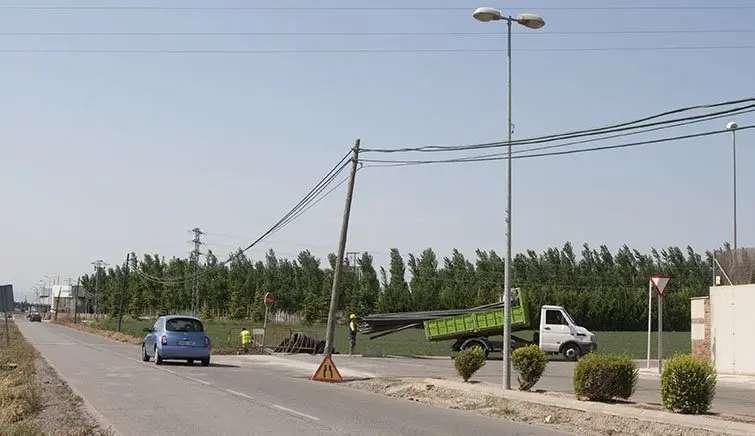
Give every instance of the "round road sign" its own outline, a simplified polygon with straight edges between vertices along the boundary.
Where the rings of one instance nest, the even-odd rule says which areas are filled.
[[[263,301],[264,305],[268,308],[269,308],[274,305],[275,299],[272,293],[268,292],[264,295]]]

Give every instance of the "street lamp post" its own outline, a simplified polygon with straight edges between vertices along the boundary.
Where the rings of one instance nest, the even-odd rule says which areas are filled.
[[[510,363],[511,343],[511,271],[512,255],[511,232],[512,222],[511,217],[512,199],[512,163],[511,159],[512,153],[511,137],[512,133],[512,96],[511,30],[513,21],[529,29],[539,29],[545,26],[544,18],[530,13],[522,13],[516,17],[504,16],[500,10],[488,7],[480,7],[474,11],[473,17],[479,21],[485,22],[505,20],[507,24],[507,53],[508,67],[507,100],[507,156],[507,178],[506,195],[507,199],[506,214],[506,251],[504,281],[504,317],[503,340],[503,382],[505,390],[511,389],[511,367]]]
[[[733,179],[733,247],[735,251],[737,248],[737,176],[736,153],[736,131],[739,125],[735,122],[729,122],[726,128],[732,132]]]

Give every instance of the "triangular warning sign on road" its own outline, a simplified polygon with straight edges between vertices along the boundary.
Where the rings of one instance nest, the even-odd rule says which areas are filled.
[[[343,382],[343,378],[332,360],[331,355],[327,354],[314,374],[313,373],[312,379],[313,381],[334,382],[336,383]]]
[[[668,284],[672,278],[669,276],[651,276],[650,278],[651,282],[656,289],[659,295],[663,296],[667,289]]]

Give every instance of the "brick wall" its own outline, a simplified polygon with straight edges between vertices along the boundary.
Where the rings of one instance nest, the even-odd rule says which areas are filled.
[[[709,297],[700,297],[691,299],[691,330],[692,354],[698,357],[702,357],[707,359],[711,359],[711,345],[710,322],[710,301]]]

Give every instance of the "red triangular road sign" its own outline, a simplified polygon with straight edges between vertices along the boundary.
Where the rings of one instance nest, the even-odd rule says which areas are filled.
[[[315,381],[334,382],[336,383],[343,382],[343,378],[340,373],[336,367],[334,362],[329,354],[327,354],[314,374],[313,373],[312,380]]]
[[[666,291],[671,278],[670,276],[651,276],[650,278],[651,282],[657,291],[660,296],[663,296]]]

